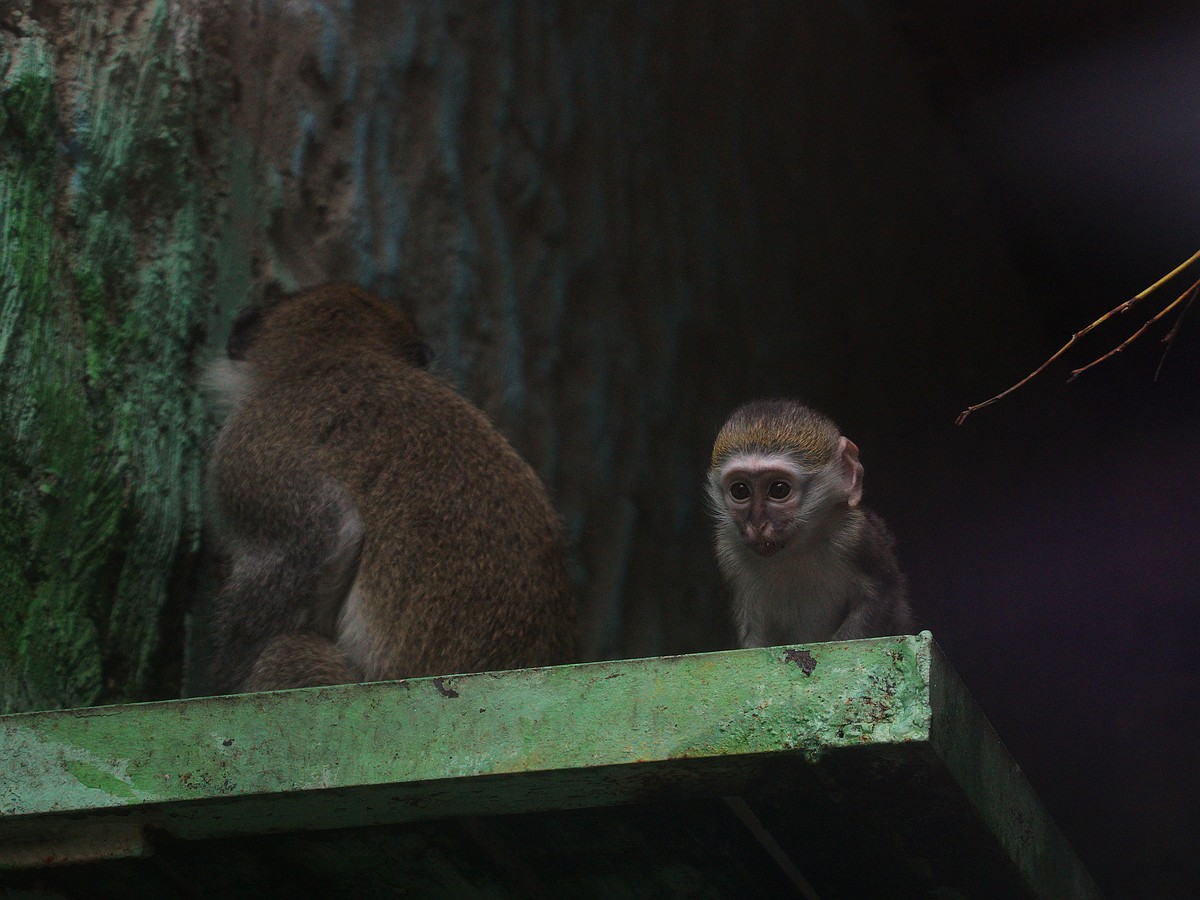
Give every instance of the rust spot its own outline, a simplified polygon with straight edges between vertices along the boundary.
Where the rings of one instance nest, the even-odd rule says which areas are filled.
[[[445,686],[445,680],[439,677],[433,679],[433,683],[441,695],[448,698],[457,698],[460,696],[458,692]]]
[[[224,747],[231,747],[234,743],[234,739],[226,739],[222,742]]]
[[[784,658],[785,662],[792,662],[796,664],[806,676],[810,676],[817,666],[817,662],[808,650],[797,650],[788,648],[785,652]]]

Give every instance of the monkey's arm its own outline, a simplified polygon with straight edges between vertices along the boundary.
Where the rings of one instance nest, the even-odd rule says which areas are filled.
[[[849,610],[844,620],[834,633],[831,640],[847,640],[908,633],[913,632],[913,623],[907,597],[905,581],[896,559],[892,534],[882,519],[872,512],[866,511],[866,524],[852,556],[853,565],[858,574],[849,598]]]
[[[738,646],[743,649],[766,647],[770,645],[767,639],[763,613],[760,602],[738,594],[735,589],[732,603],[734,620],[738,636]]]
[[[216,627],[217,655],[214,671],[217,688],[227,690],[244,689],[252,668],[273,639],[302,632],[332,640],[338,612],[355,579],[364,536],[363,522],[347,491],[328,478],[293,469],[260,474],[252,486],[231,481],[218,485],[224,539],[232,570],[217,598]],[[281,669],[284,644],[272,647],[272,669]],[[272,675],[272,687],[299,686],[281,683]],[[312,648],[311,642],[302,644],[306,654]]]

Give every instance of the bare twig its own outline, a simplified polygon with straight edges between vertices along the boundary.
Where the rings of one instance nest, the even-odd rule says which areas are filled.
[[[1073,334],[1070,340],[1027,376],[992,398],[967,408],[957,417],[956,424],[961,425],[971,413],[994,404],[1030,382],[1061,357],[1082,338],[1101,325],[1118,316],[1123,315],[1156,290],[1200,259],[1199,250],[1186,261],[1131,298],[1105,313],[1083,329]],[[1164,340],[1167,344],[1164,357],[1179,328],[1182,318],[1200,291],[1200,281],[1197,281],[1175,300],[1154,316],[1125,341],[1093,362],[1073,371],[1067,381],[1072,381],[1082,372],[1119,353],[1140,336],[1154,323],[1182,304],[1185,306],[1170,333]]]
[[[961,425],[970,414],[995,403],[1012,393],[1032,380],[1058,359],[1084,336],[1106,321],[1130,310],[1142,297],[1136,296],[1109,311],[1082,330],[1073,334],[1069,341],[1026,377],[997,395],[981,403],[969,407],[957,417],[956,424]]]
[[[1102,362],[1115,356],[1124,350],[1147,330],[1151,325],[1160,320],[1179,305],[1193,296],[1196,289],[1200,282],[1197,282],[1174,301],[1151,318],[1123,342],[1092,362],[1073,370],[1067,380],[1069,383],[1075,380],[1079,375]]]
[[[1167,357],[1181,328],[1183,321],[1191,308],[1197,296],[1200,292],[1200,280],[1189,289],[1189,297],[1187,301],[1169,332],[1162,340],[1164,347],[1163,352],[1156,370],[1154,380],[1157,381],[1161,373]]]

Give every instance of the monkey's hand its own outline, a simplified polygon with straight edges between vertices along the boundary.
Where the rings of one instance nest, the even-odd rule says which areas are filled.
[[[268,642],[254,664],[247,679],[240,685],[243,691],[262,691],[325,685],[352,683],[361,680],[361,674],[355,671],[346,658],[328,638],[307,632],[298,632],[277,637]]]

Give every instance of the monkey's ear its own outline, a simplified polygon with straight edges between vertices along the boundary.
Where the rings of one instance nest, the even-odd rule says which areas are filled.
[[[847,503],[852,508],[858,506],[862,497],[862,486],[864,469],[859,460],[859,450],[855,443],[842,435],[838,441],[836,463],[840,468],[847,495]]]
[[[257,338],[261,326],[262,314],[261,309],[257,307],[251,307],[242,311],[234,321],[227,343],[227,354],[229,359],[236,361],[243,361],[247,359],[248,353]]]
[[[416,340],[407,343],[401,347],[401,354],[403,358],[416,368],[426,368],[433,358],[433,351],[424,341]]]

